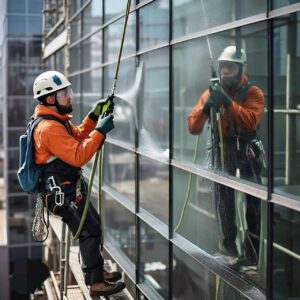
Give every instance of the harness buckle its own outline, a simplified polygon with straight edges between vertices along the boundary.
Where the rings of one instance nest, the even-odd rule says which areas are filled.
[[[49,179],[49,187],[51,192],[55,191],[55,204],[59,206],[62,206],[64,203],[64,194],[61,190],[61,187],[57,185],[56,184],[55,180],[53,176],[50,176]]]

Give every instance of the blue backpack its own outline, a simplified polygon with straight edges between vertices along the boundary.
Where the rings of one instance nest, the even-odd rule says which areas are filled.
[[[32,120],[28,123],[25,134],[20,136],[19,145],[19,168],[17,174],[20,185],[24,192],[33,193],[38,191],[40,179],[41,178],[42,166],[36,165],[35,161],[33,139],[33,131],[36,125],[38,125],[42,120],[47,119],[55,120],[62,123],[62,121],[55,117],[51,115],[44,115],[38,118]]]

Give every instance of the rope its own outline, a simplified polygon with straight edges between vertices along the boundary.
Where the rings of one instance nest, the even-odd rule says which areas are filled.
[[[102,206],[102,197],[101,193],[102,187],[103,162],[103,155],[101,155],[101,162],[100,157],[101,150],[98,150],[95,158],[88,186],[88,191],[85,204],[83,213],[80,222],[79,226],[73,240],[76,240],[80,236],[87,214],[89,208],[91,193],[95,172],[99,160],[99,183],[98,190],[99,188],[98,197],[98,210],[100,217],[100,222],[101,230],[103,224],[102,219],[102,212],[101,214]],[[122,35],[121,41],[118,58],[112,85],[110,95],[113,97],[116,86],[116,82],[117,82],[120,64],[124,43],[128,19],[129,17],[131,2],[131,0],[127,0],[127,3]],[[101,245],[103,245],[103,231],[102,234],[102,238]]]

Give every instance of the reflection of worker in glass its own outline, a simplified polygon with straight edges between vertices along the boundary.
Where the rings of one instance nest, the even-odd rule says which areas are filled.
[[[202,94],[198,102],[188,117],[188,127],[191,134],[200,134],[207,119],[216,115],[216,111],[220,115],[219,128],[215,117],[212,126],[214,135],[217,136],[218,142],[216,144],[218,158],[216,167],[220,168],[220,162],[223,161],[222,166],[230,175],[236,175],[259,183],[260,179],[259,175],[261,168],[263,151],[260,147],[261,143],[257,138],[256,131],[261,117],[264,110],[264,96],[262,91],[257,87],[251,84],[245,74],[247,60],[245,52],[241,48],[238,55],[235,46],[229,46],[224,49],[218,60],[219,64],[218,69],[220,79],[220,83],[213,83],[211,87]],[[238,257],[239,255],[236,243],[237,231],[235,201],[235,193],[233,189],[216,183],[215,187],[216,205],[221,223],[223,236],[222,253],[228,257]],[[246,195],[246,218],[248,230],[247,230],[241,251],[247,259],[254,263],[256,263],[259,245],[259,238],[254,238],[248,234],[250,232],[258,237],[260,232],[260,200],[250,195]],[[219,135],[222,135],[223,141],[221,145],[222,140]],[[223,158],[219,157],[223,154]]]

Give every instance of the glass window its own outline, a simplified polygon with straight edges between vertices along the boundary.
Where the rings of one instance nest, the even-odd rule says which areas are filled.
[[[70,14],[71,16],[75,14],[80,8],[82,4],[83,0],[71,0],[70,10]],[[97,0],[93,0],[95,1]]]
[[[26,107],[27,109],[28,104],[24,98],[14,99],[9,98],[8,103],[8,108],[7,106],[8,112],[8,126],[11,127],[23,126],[25,127],[27,123],[27,113]]]
[[[83,36],[84,36],[92,32],[93,32],[101,26],[102,22],[102,1],[94,1],[84,10],[83,15]]]
[[[300,28],[299,23],[300,17],[300,13],[294,13],[274,21],[274,39],[273,44],[274,48],[274,58],[273,62],[274,70],[273,80],[274,84],[274,129],[273,133],[274,139],[274,191],[285,196],[294,198],[300,201],[300,104],[300,88],[298,83],[298,79],[300,75],[298,65],[300,57],[300,39],[299,32]]]
[[[266,223],[267,217],[266,202],[255,197],[211,181],[202,177],[190,174],[182,170],[174,168],[173,176],[174,214],[173,218],[174,230],[208,253],[215,256],[217,262],[221,262],[254,281],[260,287],[265,289],[265,255]]]
[[[37,36],[41,36],[42,34],[42,16],[31,16],[29,17],[28,18],[28,35]]]
[[[125,255],[128,259],[131,264],[135,264],[135,216],[124,208],[123,206],[119,204],[109,196],[106,193],[104,199],[103,207],[105,222],[105,239],[104,237],[105,242],[113,243],[115,250]]]
[[[72,73],[76,71],[81,70],[82,59],[81,50],[81,44],[77,44],[77,45],[71,48],[70,49],[70,58],[72,63],[70,65],[70,72]]]
[[[13,16],[9,15],[8,18],[8,34],[13,35],[26,35],[26,17],[24,16]]]
[[[105,148],[105,154],[106,172],[104,172],[104,183],[112,187],[117,191],[123,195],[128,199],[135,203],[135,155],[134,153],[114,145],[106,143]]]
[[[82,17],[80,13],[71,23],[71,36],[70,34],[71,43],[73,43],[80,39],[82,36],[82,30],[81,21]]]
[[[25,63],[26,61],[26,42],[21,40],[8,40],[8,45],[7,43],[8,51],[8,58],[10,63],[15,63],[13,64],[21,63]]]
[[[26,94],[26,87],[27,89],[26,82],[26,67],[18,66],[14,67],[10,66],[8,68],[8,95],[22,95]]]
[[[22,0],[10,0],[8,1],[7,2],[7,9],[9,13],[25,13],[26,1]]]
[[[109,25],[104,31],[104,42],[106,47],[105,50],[105,57],[104,55],[105,62],[110,61],[117,60],[118,57],[121,40],[123,29],[124,22],[124,18],[123,18]],[[135,12],[130,13],[127,25],[126,33],[126,37],[124,41],[124,46],[122,54],[123,57],[127,55],[135,53],[136,49],[136,23]]]
[[[82,83],[81,78],[81,74],[69,77],[69,79],[72,84],[72,88],[74,93],[73,104],[72,102],[73,107],[74,115],[73,113],[72,123],[77,125],[81,124],[83,117],[85,116],[82,111],[82,98],[81,89]]]
[[[82,43],[83,57],[82,55],[83,67],[81,68],[85,69],[98,66],[101,65],[102,61],[102,31],[100,31],[89,38]]]
[[[29,51],[28,58],[28,62],[29,64],[38,65],[42,64],[42,44],[41,40],[29,40],[28,43],[28,53]]]
[[[159,219],[168,225],[168,212],[169,208],[168,204],[169,200],[169,166],[167,165],[142,156],[140,156],[139,172],[140,184],[139,190],[140,192],[140,206],[154,215]]]
[[[140,42],[140,46],[139,44],[140,49],[148,48],[153,47],[158,44],[163,42],[167,42],[169,39],[169,6],[167,1],[163,0],[159,0],[144,7],[139,10],[139,18]]]
[[[82,88],[83,96],[82,94],[83,102],[83,115],[86,115],[91,109],[95,103],[96,101],[100,100],[102,92],[102,68],[99,68],[82,74]]]
[[[10,261],[11,263],[18,259],[24,258],[28,258],[28,247],[10,247],[9,250],[9,255]],[[10,264],[10,268],[14,268],[13,267],[15,266],[12,264]],[[12,274],[13,270],[11,269],[10,271]]]
[[[19,139],[20,135],[24,134],[25,128],[20,130],[10,129],[8,131],[8,146],[11,147],[18,147],[19,145]]]
[[[9,160],[9,164],[8,169],[12,171],[13,170],[18,170],[19,166],[19,150],[11,150],[11,148],[8,152]]]
[[[9,176],[9,187],[8,192],[11,193],[16,193],[23,192],[23,191],[20,186],[18,179],[18,178],[15,172],[14,173],[10,173]]]
[[[140,282],[144,283],[154,290],[164,299],[169,299],[168,294],[169,296],[169,278],[168,274],[169,266],[169,242],[145,223],[142,221],[140,221]]]
[[[114,117],[115,129],[110,132],[109,136],[115,139],[128,143],[133,146],[135,143],[135,130],[137,122],[136,105],[137,95],[135,91],[136,73],[136,64],[134,59],[128,59],[121,62],[121,66],[119,70],[119,73],[117,85],[115,93],[115,101]],[[109,66],[104,68],[104,79],[105,81],[104,96],[107,96],[110,92],[115,72],[115,64]]]
[[[121,0],[104,0],[105,14],[105,22],[120,14],[125,13],[126,5],[127,1]],[[135,1],[133,0],[131,2],[131,8],[133,8],[135,3]]]
[[[286,6],[293,4],[298,3],[300,2],[299,0],[274,0],[272,1],[273,5],[273,9],[275,9]]]
[[[287,208],[285,208],[279,205],[274,205],[274,232],[273,255],[273,295],[274,299],[295,299],[300,297],[300,285],[299,281],[300,269],[300,262],[299,258],[300,248],[299,238],[300,226],[300,213]]]
[[[141,56],[142,63],[138,66],[135,85],[136,89],[135,93],[139,96],[137,104],[139,112],[139,150],[146,153],[154,158],[162,159],[167,161],[169,158],[169,49],[161,49]]]
[[[174,259],[173,262],[173,294],[175,299],[234,299],[245,300],[248,299],[241,294],[218,276],[210,272],[202,265],[177,247],[173,246]]]
[[[31,13],[35,13],[39,14],[42,13],[43,5],[43,1],[37,0],[27,0],[28,2],[28,12]]]
[[[267,141],[267,118],[264,109],[266,105],[267,77],[267,36],[266,23],[262,22],[249,26],[228,31],[174,46],[173,54],[174,60],[173,71],[174,127],[173,131],[174,143],[174,158],[180,160],[191,162],[196,166],[224,170],[232,175],[258,183],[266,183]],[[219,94],[222,104],[219,113],[213,111],[213,121],[210,127],[210,109],[203,110],[210,93],[208,89],[210,84],[212,62],[219,77],[220,73],[217,59],[222,55],[223,60],[227,60],[228,51],[234,51],[233,55],[238,55],[235,49],[244,49],[243,60],[246,56],[247,65],[237,62],[238,73],[230,76],[223,76],[220,85],[229,96],[230,101],[223,93]],[[206,107],[219,101],[219,96],[215,96]],[[209,49],[213,49],[211,62]],[[241,42],[242,48],[238,47],[237,41]],[[254,95],[257,99],[254,103],[252,99]],[[217,120],[218,115],[220,122],[219,128]]]
[[[266,12],[267,8],[267,0],[254,0],[250,1],[244,0],[237,1],[233,0],[228,0],[225,2],[221,0],[193,0],[189,1],[185,0],[174,0],[173,2],[173,38],[176,38],[195,32],[227,23],[261,13]]]

